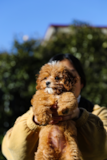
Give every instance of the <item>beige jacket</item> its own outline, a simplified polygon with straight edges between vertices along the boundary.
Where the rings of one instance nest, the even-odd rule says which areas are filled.
[[[107,159],[107,108],[98,106],[99,105],[95,105],[94,107],[93,114],[92,114],[88,112],[84,109],[82,115],[76,122],[78,132],[78,144],[83,156],[84,160],[103,160]],[[33,121],[33,117],[32,106],[29,111],[17,119],[13,127],[8,131],[4,137],[2,144],[2,152],[5,157],[9,160],[34,160],[34,152],[36,152],[38,144],[38,135],[40,130],[40,126],[37,126]]]

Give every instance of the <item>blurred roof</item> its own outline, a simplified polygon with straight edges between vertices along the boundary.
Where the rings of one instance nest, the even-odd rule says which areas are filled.
[[[68,33],[71,32],[70,27],[70,25],[57,25],[51,24],[48,28],[45,34],[44,39],[45,40],[47,41],[54,35],[58,32]],[[107,27],[96,26],[92,26],[90,27],[97,28],[101,28],[102,32],[105,34],[107,34]]]

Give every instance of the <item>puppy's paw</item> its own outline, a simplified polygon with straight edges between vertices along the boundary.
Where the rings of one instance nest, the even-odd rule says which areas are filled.
[[[45,106],[43,107],[48,106],[52,107],[50,106],[54,105],[55,101],[55,99],[54,95],[49,94],[41,90],[39,91],[37,91],[36,94],[34,94],[33,98],[31,100],[31,104],[36,107],[36,106],[40,108],[37,104],[41,105],[39,106]]]
[[[35,117],[36,115],[36,118],[39,124],[44,125],[50,122],[52,118],[52,114],[51,107],[54,105],[55,101],[54,95],[49,94],[41,90],[39,91],[37,91],[35,95],[33,97],[31,101],[31,103],[33,107],[33,113]]]
[[[36,118],[35,118],[38,124],[39,123],[41,125],[45,125],[49,123],[52,119],[52,113],[50,109],[50,107],[48,107],[44,106],[46,107],[40,110],[35,110],[35,108],[33,108],[33,112]]]
[[[71,114],[73,110],[77,108],[78,105],[77,100],[73,93],[71,92],[68,92],[61,94],[57,101],[58,101],[58,111],[57,109],[58,115],[64,115]]]

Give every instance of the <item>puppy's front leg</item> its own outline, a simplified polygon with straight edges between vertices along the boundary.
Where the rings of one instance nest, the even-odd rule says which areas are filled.
[[[33,112],[36,117],[37,121],[40,125],[44,125],[48,123],[52,120],[52,113],[51,108],[53,104],[54,106],[55,100],[54,95],[49,94],[41,90],[37,91],[35,95],[33,97],[31,101],[31,103],[33,106]]]
[[[64,115],[71,114],[73,110],[77,108],[78,106],[77,100],[73,93],[71,92],[64,92],[66,93],[62,93],[57,100],[58,102],[58,111],[57,109],[58,115]]]

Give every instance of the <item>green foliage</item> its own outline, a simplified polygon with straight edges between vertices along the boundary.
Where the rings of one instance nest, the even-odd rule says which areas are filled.
[[[107,91],[107,64],[106,60],[107,54],[107,34],[104,34],[100,28],[93,28],[89,26],[83,24],[77,25],[70,26],[70,33],[58,33],[51,38],[45,45],[41,45],[38,40],[31,40],[21,43],[16,40],[14,41],[13,50],[12,54],[4,53],[0,53],[0,127],[1,125],[0,132],[0,139],[2,142],[2,138],[6,131],[13,125],[16,118],[21,115],[29,109],[30,105],[30,101],[35,91],[35,85],[36,87],[35,78],[35,74],[37,74],[40,68],[43,64],[47,63],[50,58],[56,54],[63,53],[70,53],[77,57],[81,62],[85,71],[86,75],[87,83],[86,88],[82,90],[82,95],[94,103],[101,105],[107,106],[106,89]],[[1,153],[0,160],[5,159]]]
[[[12,126],[17,117],[21,115],[29,109],[31,105],[30,103],[30,99],[31,99],[35,91],[35,74],[37,74],[39,70],[41,65],[43,65],[41,61],[41,56],[38,56],[38,48],[36,44],[37,42],[33,40],[31,40],[31,41],[20,44],[19,42],[15,41],[14,46],[14,53],[10,54],[4,53],[0,54],[0,127],[0,136],[4,137],[3,136],[8,129]],[[33,51],[33,55],[31,54]]]

